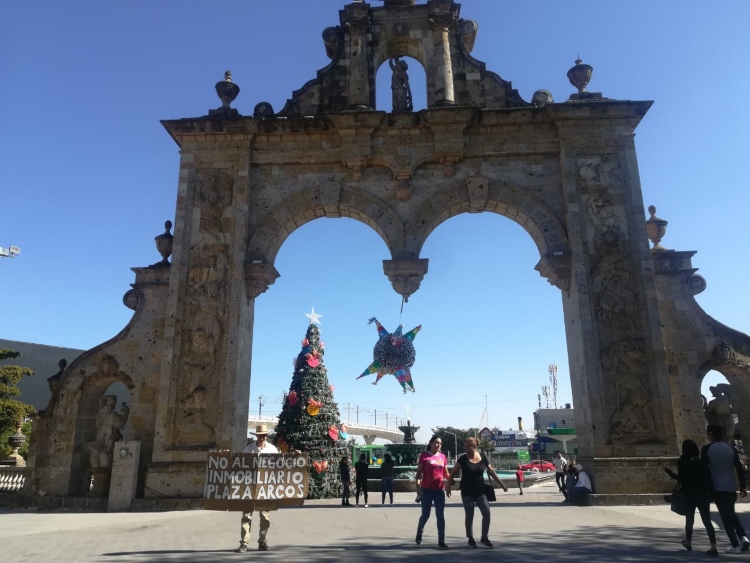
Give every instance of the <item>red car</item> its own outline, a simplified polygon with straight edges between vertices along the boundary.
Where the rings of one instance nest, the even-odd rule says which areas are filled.
[[[548,473],[556,470],[553,464],[547,461],[532,460],[531,462],[520,465],[523,471],[535,471]]]

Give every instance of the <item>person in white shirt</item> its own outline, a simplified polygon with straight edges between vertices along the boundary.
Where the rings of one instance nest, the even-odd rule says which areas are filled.
[[[592,491],[592,485],[589,476],[583,471],[583,467],[579,464],[575,464],[574,468],[577,474],[578,480],[574,487],[568,492],[571,504],[580,506],[584,504],[586,498]]]
[[[567,460],[563,457],[561,452],[558,452],[556,457],[553,460],[553,464],[555,468],[555,477],[558,488],[561,493],[565,494],[564,487],[565,489],[565,477],[567,465]]]
[[[268,433],[267,425],[262,424],[257,426],[255,434],[257,439],[257,443],[249,444],[244,448],[243,453],[274,454],[278,453],[277,448],[266,440]],[[247,545],[250,538],[253,511],[249,512],[243,513],[241,521],[241,531],[240,544],[236,551],[238,553],[246,552],[248,548]],[[259,511],[260,515],[258,550],[263,551],[268,551],[268,546],[266,540],[267,533],[270,526],[270,512],[266,511]]]

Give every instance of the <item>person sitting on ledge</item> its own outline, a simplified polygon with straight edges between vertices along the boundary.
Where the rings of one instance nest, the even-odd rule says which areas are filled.
[[[592,493],[592,485],[589,477],[580,464],[573,465],[573,467],[577,475],[577,482],[568,492],[570,503],[577,506],[583,506],[586,502],[586,497]]]

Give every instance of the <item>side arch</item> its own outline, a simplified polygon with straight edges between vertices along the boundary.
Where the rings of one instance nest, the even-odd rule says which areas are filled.
[[[263,218],[261,224],[248,236],[247,261],[262,260],[272,264],[283,243],[289,235],[304,224],[321,217],[335,218],[346,217],[362,222],[372,228],[383,240],[392,255],[403,248],[403,223],[392,209],[383,202],[358,189],[341,187],[339,194],[321,193],[321,189],[308,189],[300,192],[270,210]]]
[[[542,258],[552,255],[557,256],[569,256],[571,251],[565,227],[548,206],[539,199],[514,186],[484,178],[470,178],[465,185],[459,184],[432,197],[422,205],[406,226],[404,258],[414,258],[418,257],[424,244],[431,233],[442,223],[452,217],[462,213],[492,212],[505,216],[517,223],[528,232],[536,245]],[[484,191],[486,196],[475,197],[472,182],[478,182],[476,191]]]

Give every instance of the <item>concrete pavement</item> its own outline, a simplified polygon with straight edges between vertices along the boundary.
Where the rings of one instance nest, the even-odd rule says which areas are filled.
[[[242,555],[232,552],[238,544],[240,514],[203,511],[144,513],[0,512],[0,561],[38,562],[179,562],[304,561],[308,563],[425,560],[530,562],[534,561],[565,562],[659,561],[707,559],[708,540],[698,517],[692,554],[682,548],[684,518],[671,512],[668,506],[574,507],[563,504],[553,482],[527,489],[522,497],[513,489],[508,493],[498,492],[498,502],[493,503],[490,537],[496,548],[469,549],[466,545],[463,508],[458,494],[454,494],[446,506],[446,541],[452,548],[444,553],[436,549],[436,528],[434,514],[426,526],[422,546],[415,545],[414,538],[420,510],[411,493],[396,493],[394,506],[380,506],[380,493],[371,494],[369,508],[342,507],[338,500],[310,501],[303,507],[286,509],[273,513],[268,540],[270,551],[261,553],[253,549]],[[715,509],[712,513],[721,553],[728,543]],[[737,508],[743,521],[750,525],[750,506],[744,503]],[[474,536],[479,540],[481,518],[477,510],[474,521]],[[750,554],[726,556],[721,557],[750,558]],[[253,523],[253,538],[257,532],[257,515]]]

